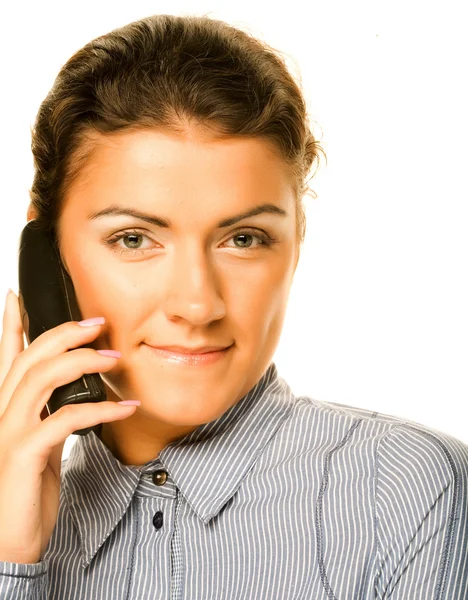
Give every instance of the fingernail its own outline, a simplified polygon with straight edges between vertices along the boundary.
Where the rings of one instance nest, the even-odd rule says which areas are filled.
[[[97,350],[98,353],[102,355],[107,356],[118,358],[121,357],[121,353],[120,351],[108,350]]]
[[[9,287],[6,297],[8,300],[8,297],[11,291],[12,291]]]
[[[83,320],[77,323],[81,326],[90,326],[94,325],[103,324],[105,323],[105,318],[103,317],[99,317],[95,318],[91,318]]]
[[[123,401],[120,401],[116,403],[122,405],[128,406],[126,405],[141,405],[141,401],[135,400],[127,400]]]

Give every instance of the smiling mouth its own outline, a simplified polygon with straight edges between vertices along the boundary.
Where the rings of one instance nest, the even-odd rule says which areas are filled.
[[[155,347],[145,344],[155,356],[169,362],[174,364],[199,366],[204,365],[213,364],[225,358],[234,344],[223,349],[219,350],[200,353],[201,352],[195,353],[177,352],[173,350],[169,350]]]
[[[150,347],[171,352],[175,354],[186,354],[190,355],[201,354],[205,354],[210,352],[221,351],[227,348],[232,344],[228,345],[210,346],[187,347],[181,346],[157,346],[150,344],[148,344]]]

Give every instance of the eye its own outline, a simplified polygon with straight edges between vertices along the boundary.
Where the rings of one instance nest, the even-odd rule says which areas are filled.
[[[111,237],[104,242],[113,249],[112,250],[116,252],[120,249],[120,254],[126,254],[130,252],[138,252],[143,254],[151,248],[139,248],[139,241],[143,238],[150,240],[149,236],[137,231],[126,231]],[[117,244],[121,239],[126,239],[130,240],[131,247],[123,247]]]
[[[254,231],[255,233],[249,230],[244,230],[234,234],[228,239],[245,238],[256,238],[260,243],[252,247],[252,243],[247,243],[247,245],[236,246],[237,248],[244,249],[254,249],[260,246],[268,247],[277,241],[272,238],[263,232]]]

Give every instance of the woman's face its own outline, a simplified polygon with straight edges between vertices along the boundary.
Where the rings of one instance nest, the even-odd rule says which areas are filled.
[[[191,430],[217,418],[238,401],[257,383],[270,364],[280,337],[289,293],[299,254],[299,244],[296,238],[296,214],[292,189],[281,161],[270,152],[267,142],[256,139],[214,139],[194,129],[183,136],[159,130],[147,129],[99,137],[93,154],[66,196],[60,222],[61,254],[72,279],[83,318],[104,316],[107,322],[92,347],[119,350],[122,354],[114,369],[101,375],[108,388],[108,400],[137,399],[142,403],[131,418],[118,422],[118,427],[170,427],[174,432]],[[232,346],[216,363],[196,365],[175,362],[157,354],[150,346]],[[275,212],[263,212],[237,221],[237,217],[263,205],[273,205]],[[128,214],[124,211],[148,215],[148,220]],[[268,237],[276,241],[268,246]]]

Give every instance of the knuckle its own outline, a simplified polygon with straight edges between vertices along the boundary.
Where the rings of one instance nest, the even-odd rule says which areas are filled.
[[[55,413],[57,419],[60,418],[70,419],[72,416],[76,414],[76,410],[74,405],[68,404],[63,406]]]
[[[51,369],[51,360],[43,360],[30,366],[25,370],[22,376],[22,385],[27,388],[32,388],[37,391],[39,389],[43,390],[50,379]]]
[[[23,385],[27,387],[28,387],[32,384],[38,383],[37,382],[37,378],[38,372],[37,365],[32,365],[27,368],[23,374],[22,379]],[[41,373],[43,373],[43,370],[41,370]]]

